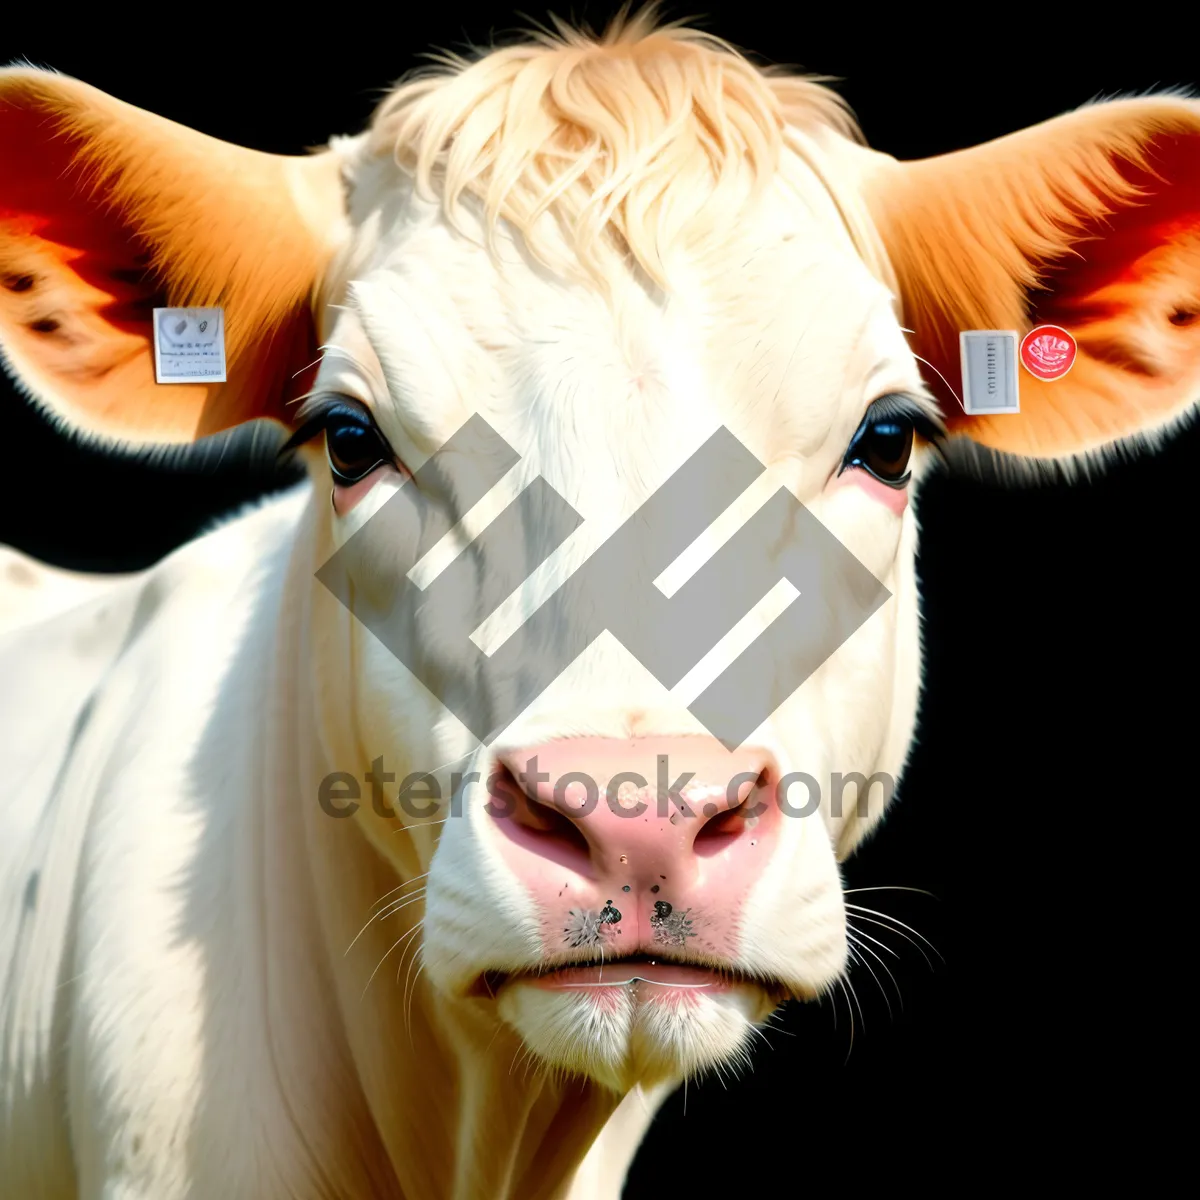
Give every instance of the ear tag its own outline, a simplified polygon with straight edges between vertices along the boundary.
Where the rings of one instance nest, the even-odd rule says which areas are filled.
[[[1016,331],[968,330],[959,332],[963,389],[962,403],[965,413],[973,415],[1019,414],[1018,357],[1018,335]]]
[[[1021,362],[1026,369],[1037,378],[1047,382],[1059,380],[1071,370],[1077,354],[1077,344],[1073,336],[1063,327],[1046,324],[1037,326],[1024,336],[1020,348]]]
[[[177,383],[213,383],[226,381],[225,326],[223,309],[219,307],[200,308],[154,308],[153,312],[156,382],[160,384]]]

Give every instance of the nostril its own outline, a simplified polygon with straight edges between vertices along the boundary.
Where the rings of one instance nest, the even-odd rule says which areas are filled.
[[[771,783],[771,773],[765,767],[753,782],[744,783],[740,788],[734,804],[706,821],[700,829],[693,844],[693,852],[700,857],[710,857],[716,855],[738,840],[753,833],[763,812]]]
[[[500,765],[489,782],[492,794],[492,813],[500,822],[509,836],[540,856],[554,859],[577,870],[584,870],[591,857],[591,848],[577,824],[552,807],[529,796],[505,765]]]
[[[555,809],[525,797],[513,817],[527,829],[543,838],[556,840],[573,847],[585,856],[590,853],[589,844],[575,823]]]
[[[693,844],[693,852],[700,857],[709,857],[717,854],[742,836],[746,829],[746,820],[740,807],[722,813],[708,821],[701,828]]]

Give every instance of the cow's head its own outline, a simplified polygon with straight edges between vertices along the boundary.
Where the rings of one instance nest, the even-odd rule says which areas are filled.
[[[836,796],[835,775],[899,775],[913,735],[921,670],[912,495],[944,433],[1035,460],[1071,463],[1170,428],[1200,391],[1200,105],[1172,96],[1100,103],[975,149],[906,164],[861,146],[836,98],[812,82],[765,75],[711,40],[632,24],[617,36],[509,48],[398,89],[365,134],[310,158],[283,159],[219,144],[58,76],[18,68],[0,76],[0,334],[14,372],[66,425],[101,438],[140,444],[190,440],[259,416],[281,420],[307,448],[313,482],[304,566],[325,769],[360,777],[382,758],[390,805],[408,775],[432,774],[443,805],[410,788],[411,809],[385,820],[363,799],[352,826],[404,880],[428,874],[423,951],[427,982],[451,1003],[492,1005],[542,1059],[622,1088],[639,1079],[676,1076],[735,1055],[782,996],[819,994],[845,969],[848,940],[837,865],[879,818],[888,788]],[[784,638],[754,660],[755,687],[770,674],[779,706],[731,750],[687,706],[782,610],[788,594],[772,594],[724,643],[667,684],[611,633],[594,639],[484,745],[448,701],[480,693],[497,714],[517,673],[483,678],[462,631],[495,648],[722,427],[768,469],[693,551],[693,570],[783,486],[891,593],[797,689],[791,686],[800,649]],[[378,614],[416,556],[424,482],[410,478],[475,416],[504,441],[459,452],[446,498],[472,538],[540,477],[542,491],[502,538],[450,565],[455,582],[400,621],[430,689],[312,575],[372,521],[375,556],[354,586]],[[1070,373],[1050,383],[1022,373],[1020,414],[972,419],[958,405],[960,330],[1028,330],[1044,322],[1070,329],[1080,350]],[[148,310],[155,304],[223,304],[228,322],[229,383],[210,386],[155,385]],[[792,511],[745,560],[730,556],[675,613],[713,612],[718,636],[762,597],[800,524]],[[662,567],[643,541],[620,565],[636,631]],[[692,492],[697,509],[743,492],[737,469],[722,462]],[[810,621],[836,624],[845,595],[817,577]],[[575,511],[544,564],[535,543],[560,516],[545,483]],[[575,612],[544,632],[547,656],[586,619]],[[426,586],[454,557],[443,542],[422,565]],[[657,796],[661,755],[682,806]]]

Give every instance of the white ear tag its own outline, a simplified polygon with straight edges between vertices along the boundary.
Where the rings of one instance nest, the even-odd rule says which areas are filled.
[[[992,415],[1019,412],[1018,359],[1018,335],[1016,331],[969,330],[960,332],[960,342],[963,391],[962,402],[965,413],[975,415]]]
[[[223,309],[218,307],[200,308],[153,308],[153,322],[156,376],[156,383],[213,383],[226,381],[225,326]]]

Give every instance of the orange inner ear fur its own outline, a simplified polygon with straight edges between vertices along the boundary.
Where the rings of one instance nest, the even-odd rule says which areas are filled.
[[[1108,441],[1160,427],[1194,405],[1200,395],[1200,136],[1157,138],[1146,155],[1153,172],[1125,161],[1119,171],[1140,194],[1140,200],[1088,225],[1083,238],[1073,243],[1070,253],[1043,272],[1043,287],[1029,294],[1029,327],[1052,323],[1072,331],[1080,348],[1074,381],[1044,382],[1021,370],[1022,405],[1040,405],[1056,415],[1062,434],[1050,450],[1074,449],[1072,438],[1092,426]],[[1072,419],[1071,406],[1087,410],[1085,420]],[[1005,418],[991,418],[993,438],[996,424]]]
[[[1200,344],[1192,327],[1200,304],[1200,137],[1158,138],[1147,154],[1154,173],[1126,161],[1118,164],[1121,175],[1141,196],[1135,203],[1088,222],[1065,255],[1041,271],[1041,286],[1027,293],[1027,321],[1020,333],[1041,324],[1057,324],[1073,333],[1080,349],[1074,379],[1046,383],[1019,369],[1023,413],[1041,412],[1053,421],[1034,444],[1018,436],[1014,417],[969,418],[951,401],[949,426],[997,448],[1028,454],[1032,448],[1056,455],[1074,450],[1076,437],[1094,427],[1105,442],[1140,432],[1200,398]],[[961,379],[957,361],[939,367],[952,379]],[[1179,395],[1180,387],[1191,389],[1191,394]]]
[[[91,403],[84,427],[110,421],[121,396],[110,394],[114,382],[138,388],[154,385],[150,338],[151,308],[169,304],[165,284],[152,276],[152,252],[106,210],[93,189],[89,192],[78,160],[79,142],[61,135],[48,137],[45,126],[6,106],[0,108],[0,143],[5,150],[7,180],[0,194],[0,303],[6,347],[24,374],[32,376],[36,391],[53,390],[60,379],[89,391]],[[181,404],[190,411],[204,406],[207,390],[170,388],[174,395],[164,398],[177,415]],[[181,424],[198,423],[198,411]],[[75,405],[68,403],[68,417],[75,416]]]
[[[925,378],[943,405],[950,428],[993,448],[1033,457],[1059,457],[1096,450],[1121,439],[1166,428],[1200,398],[1200,104],[1172,99],[1115,101],[1083,109],[991,144],[889,170],[874,205],[897,270],[906,323],[915,331],[914,349],[932,365]],[[1074,334],[1080,351],[1069,375],[1048,383],[1019,368],[1021,414],[987,417],[967,416],[953,393],[962,394],[958,336],[961,329],[1015,329],[1022,335],[1039,324],[1058,324]]]
[[[1074,249],[1080,257],[1065,260],[1046,272],[1047,295],[1033,295],[1033,323],[1084,324],[1113,319],[1127,312],[1139,286],[1149,290],[1168,273],[1171,263],[1181,256],[1189,257],[1190,244],[1200,238],[1200,137],[1174,137],[1158,138],[1147,155],[1155,173],[1126,162],[1118,165],[1122,175],[1144,198],[1135,205],[1122,208],[1093,226]],[[1167,319],[1184,317],[1200,318],[1200,272],[1182,271],[1164,293],[1155,293],[1156,309],[1171,308]],[[1136,352],[1128,357],[1119,354],[1112,360],[1125,369],[1140,372]],[[1089,353],[1104,350],[1104,342],[1088,346]],[[1175,319],[1176,327],[1190,323]]]
[[[76,81],[29,70],[0,71],[0,145],[6,169],[0,183],[0,341],[17,375],[35,395],[71,426],[100,436],[142,443],[187,441],[260,416],[287,422],[286,400],[305,391],[318,352],[310,301],[327,256],[320,232],[308,229],[293,192],[313,180],[340,213],[335,164],[314,159],[286,159],[233,147],[123,104]],[[208,304],[226,307],[227,384],[159,386],[154,379],[151,309],[158,306]]]

